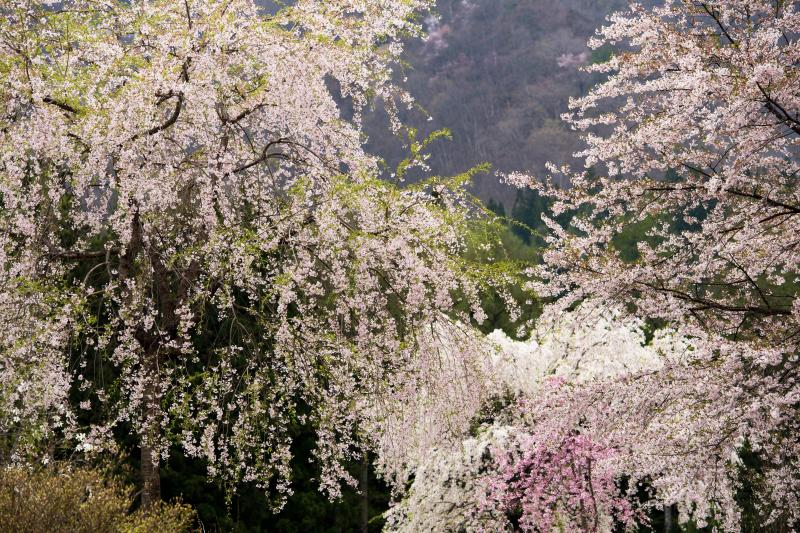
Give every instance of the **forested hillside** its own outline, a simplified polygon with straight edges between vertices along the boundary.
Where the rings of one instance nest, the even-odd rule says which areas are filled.
[[[427,41],[411,43],[406,54],[406,85],[423,111],[409,112],[405,118],[407,123],[425,132],[445,127],[452,131],[453,141],[435,147],[430,163],[434,173],[453,174],[482,162],[489,162],[499,171],[527,170],[542,175],[546,161],[572,161],[571,154],[580,147],[580,140],[560,119],[567,109],[569,98],[582,95],[599,78],[580,71],[581,66],[604,58],[604,50],[592,52],[585,44],[610,14],[626,5],[623,0],[441,0],[436,4],[440,18],[429,17],[426,21],[429,33]],[[383,118],[379,112],[371,121],[369,148],[392,162],[402,158],[402,143],[388,134]],[[502,202],[508,210],[512,207],[516,193],[491,174],[476,179],[476,192],[485,200],[493,198]]]

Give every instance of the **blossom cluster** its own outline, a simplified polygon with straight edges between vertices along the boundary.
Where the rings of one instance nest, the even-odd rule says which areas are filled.
[[[526,531],[612,531],[615,522],[625,526],[633,526],[636,517],[631,503],[619,489],[617,472],[607,467],[609,460],[614,454],[614,450],[604,446],[583,435],[577,434],[549,443],[547,438],[524,436],[523,440],[510,448],[514,453],[498,453],[499,473],[492,481],[487,506],[495,505],[509,513],[520,512],[519,527]]]

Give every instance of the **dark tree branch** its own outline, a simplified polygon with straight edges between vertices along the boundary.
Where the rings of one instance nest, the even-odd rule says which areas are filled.
[[[735,196],[749,198],[762,201],[767,204],[773,207],[780,207],[792,213],[796,214],[800,213],[800,207],[785,203],[759,194],[754,192],[749,192],[731,188],[728,188],[724,191]]]
[[[112,248],[107,250],[87,251],[59,250],[49,252],[47,256],[54,259],[75,260],[79,261],[84,260],[106,258],[110,253],[119,254],[119,248]]]
[[[684,291],[667,287],[663,285],[660,286],[649,282],[641,281],[637,283],[655,291],[672,295],[679,300],[698,305],[702,307],[694,309],[697,311],[712,310],[735,313],[746,313],[767,316],[787,316],[792,314],[791,309],[778,309],[769,307],[742,305],[732,305],[714,301],[706,298],[692,296]]]
[[[247,170],[270,159],[289,159],[288,155],[281,153],[269,153],[269,149],[276,145],[288,143],[290,141],[285,138],[280,138],[266,144],[261,153],[256,159],[247,163],[243,164],[232,171],[232,173],[236,174]]]
[[[800,135],[800,119],[799,121],[796,113],[794,117],[790,115],[788,111],[767,93],[760,83],[757,83],[758,88],[766,100],[765,104],[768,110],[785,124],[796,134]]]
[[[701,5],[704,10],[715,22],[724,36],[727,38],[732,45],[736,45],[736,42],[729,33],[727,29],[722,23],[715,12],[714,12],[713,8],[709,8],[707,4],[703,3]]]
[[[771,305],[762,289],[752,278],[747,271],[747,270],[740,265],[731,257],[727,260],[736,267],[745,277],[747,281],[757,292],[767,308],[772,309],[772,305]]]
[[[159,104],[171,98],[177,97],[177,101],[173,112],[165,122],[151,128],[145,132],[134,135],[131,140],[135,140],[144,136],[151,136],[167,129],[176,123],[180,115],[184,101],[184,96],[182,92],[175,93],[171,92],[160,96]]]
[[[184,0],[185,13],[186,13],[188,27],[190,30],[193,29],[193,24],[191,16],[190,9],[188,2],[188,0]]]
[[[77,114],[78,110],[74,107],[64,102],[60,101],[48,96],[47,96],[42,99],[42,101],[47,104],[52,105],[68,113],[73,114]]]
[[[762,201],[772,207],[778,207],[787,210],[775,216],[794,214],[800,214],[800,206],[790,204],[764,196],[755,192],[749,192],[727,187],[723,192],[736,196]],[[646,191],[661,192],[675,192],[692,191],[697,190],[700,186],[671,186],[666,185],[645,188]],[[681,165],[688,169],[701,174],[706,177],[712,178],[711,174],[689,164],[684,163]],[[769,217],[763,221],[767,221],[775,217]]]

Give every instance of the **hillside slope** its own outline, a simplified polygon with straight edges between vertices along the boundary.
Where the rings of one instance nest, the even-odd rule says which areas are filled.
[[[490,162],[499,171],[528,170],[542,175],[546,161],[565,162],[579,146],[579,141],[560,120],[570,97],[581,95],[597,80],[579,70],[581,65],[602,58],[603,51],[589,51],[586,42],[611,13],[626,6],[625,0],[440,0],[437,5],[440,18],[430,17],[427,22],[429,37],[424,43],[412,43],[407,54],[408,65],[400,75],[407,76],[407,87],[432,118],[429,122],[423,112],[411,112],[404,118],[424,132],[444,127],[451,129],[454,141],[436,146],[431,162],[434,172],[448,174],[460,171],[482,162]],[[368,119],[371,133],[369,147],[392,163],[402,155],[401,143],[380,130],[386,124],[379,112]],[[492,176],[484,176],[476,183],[476,191],[484,200],[499,199],[509,208],[515,194]]]

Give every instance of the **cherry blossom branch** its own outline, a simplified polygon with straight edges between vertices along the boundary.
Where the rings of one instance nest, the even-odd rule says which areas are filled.
[[[270,148],[282,144],[289,144],[290,142],[288,138],[284,138],[282,137],[266,144],[257,158],[249,162],[243,164],[235,168],[232,172],[234,175],[245,171],[253,167],[265,162],[270,159],[280,159],[289,160],[290,158],[285,154],[277,152],[273,153],[269,153]]]
[[[766,106],[768,110],[790,128],[796,134],[800,135],[800,121],[795,113],[794,117],[789,114],[784,107],[769,95],[761,83],[756,83],[756,85],[766,100]]]

